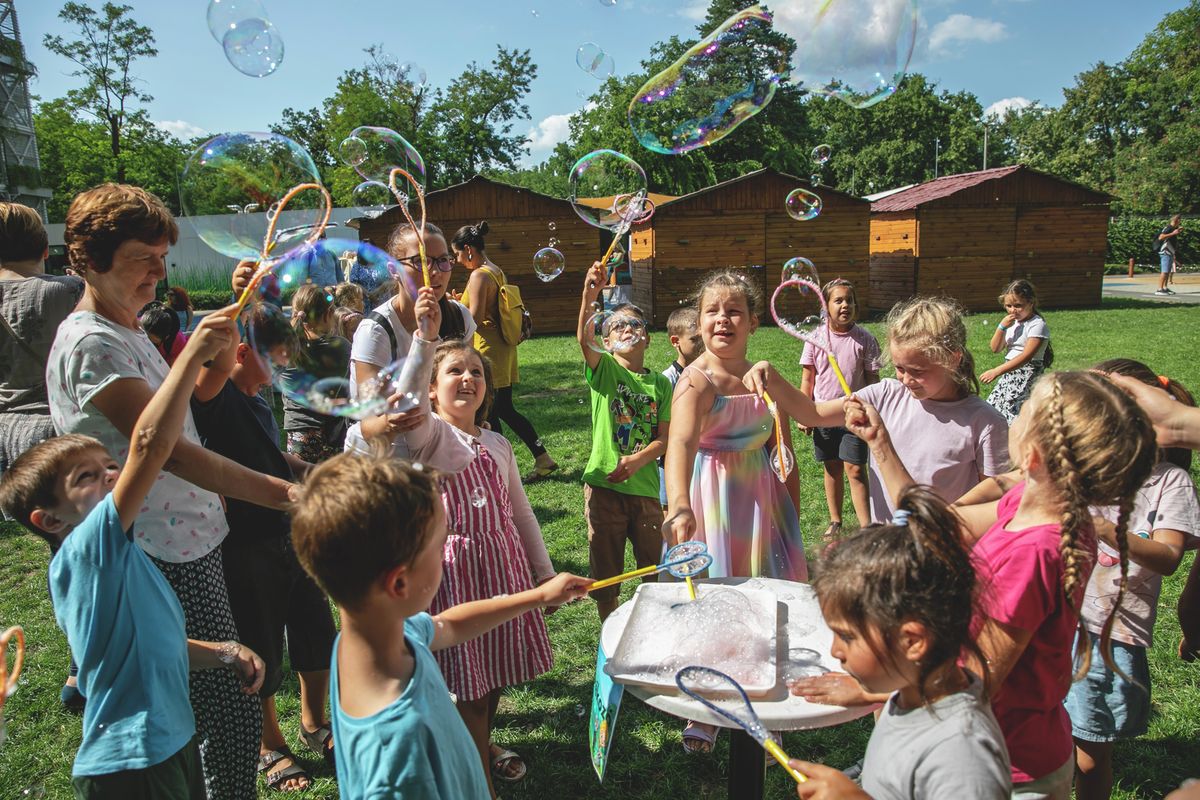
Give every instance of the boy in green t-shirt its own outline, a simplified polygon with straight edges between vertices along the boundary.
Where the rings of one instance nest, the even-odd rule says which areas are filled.
[[[662,553],[661,525],[664,517],[659,502],[658,459],[666,450],[673,387],[665,376],[645,370],[643,363],[648,341],[644,312],[631,304],[618,305],[604,322],[600,333],[606,353],[597,351],[590,319],[606,278],[599,262],[589,270],[583,289],[577,336],[586,363],[585,378],[590,389],[593,435],[591,454],[583,476],[591,577],[598,580],[622,573],[626,540],[631,541],[638,568],[658,563]],[[602,621],[618,606],[618,585],[592,592]]]

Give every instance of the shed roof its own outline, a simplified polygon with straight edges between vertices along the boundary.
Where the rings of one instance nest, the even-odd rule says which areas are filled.
[[[733,185],[765,175],[779,177],[790,181],[794,181],[812,186],[809,181],[769,167],[766,167],[738,176],[672,199],[662,204],[655,204],[658,210],[672,205],[686,202],[703,195],[729,187]],[[818,187],[810,187],[818,190],[823,194],[829,193],[839,195],[852,201],[862,203],[866,201],[859,197],[823,185]]]
[[[1113,200],[1112,196],[1050,174],[1035,170],[1025,165],[1014,165],[973,172],[944,176],[883,197],[872,204],[871,212],[891,212],[911,210],[935,201],[944,199],[967,189],[992,181],[1000,180],[1020,172],[1051,180],[1076,189],[1092,203],[1107,203]]]

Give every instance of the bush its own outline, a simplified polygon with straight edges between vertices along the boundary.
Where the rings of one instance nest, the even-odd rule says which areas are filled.
[[[1136,264],[1158,265],[1156,237],[1167,223],[1167,219],[1156,217],[1125,216],[1111,218],[1108,233],[1108,253],[1106,261],[1110,263],[1126,263],[1132,257]],[[1175,239],[1177,257],[1181,267],[1196,267],[1200,261],[1200,219],[1183,219],[1184,232]]]
[[[232,293],[229,288],[222,291],[214,289],[189,289],[189,296],[195,310],[215,310],[228,305],[231,301]]]

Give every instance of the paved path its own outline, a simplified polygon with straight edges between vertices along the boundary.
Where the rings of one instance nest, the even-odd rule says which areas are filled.
[[[1103,279],[1103,296],[1110,297],[1135,299],[1172,304],[1200,305],[1200,274],[1177,274],[1171,287],[1177,294],[1165,296],[1155,294],[1160,277],[1158,273],[1136,274],[1133,278],[1109,275]]]

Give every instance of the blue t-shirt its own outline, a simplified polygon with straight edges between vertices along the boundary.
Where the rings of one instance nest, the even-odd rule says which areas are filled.
[[[399,698],[375,714],[362,718],[350,717],[340,709],[337,658],[340,636],[333,649],[330,689],[333,737],[337,748],[337,778],[341,800],[379,800],[397,798],[408,800],[489,800],[490,796],[476,746],[448,695],[448,689],[430,649],[435,632],[430,614],[420,613],[405,620],[405,641],[415,659],[414,673]]]
[[[79,666],[78,687],[87,700],[83,716],[83,737],[71,772],[76,778],[146,768],[162,762],[186,746],[196,731],[189,696],[189,664],[183,611],[175,594],[160,571],[122,527],[111,493],[66,538],[50,565],[50,587],[56,616]]]

